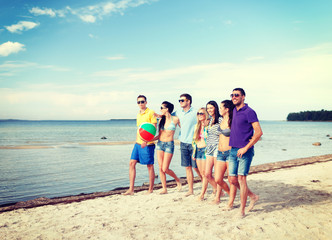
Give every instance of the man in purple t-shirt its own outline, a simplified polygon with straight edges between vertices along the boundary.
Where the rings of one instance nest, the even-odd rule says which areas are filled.
[[[231,127],[230,142],[231,150],[229,160],[229,170],[230,182],[238,188],[240,189],[241,207],[240,206],[241,217],[245,217],[245,208],[248,195],[251,199],[248,211],[252,210],[255,204],[260,197],[249,190],[246,178],[249,172],[250,167],[254,154],[254,145],[260,138],[263,134],[256,114],[254,110],[244,103],[245,99],[245,91],[241,88],[235,88],[231,95],[233,104],[235,105],[233,112],[233,118]]]

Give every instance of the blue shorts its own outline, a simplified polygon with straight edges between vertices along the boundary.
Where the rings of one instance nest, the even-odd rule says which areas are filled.
[[[144,148],[142,148],[140,144],[136,143],[134,146],[131,156],[131,159],[136,160],[141,164],[146,165],[154,164],[154,155],[155,145],[148,145]]]
[[[197,168],[197,163],[192,158],[193,148],[192,144],[182,143],[181,141],[180,145],[181,151],[181,166],[186,167],[192,166],[193,168]]]
[[[221,161],[225,162],[229,160],[230,152],[230,150],[224,151],[220,151],[218,150],[217,160],[220,161]]]
[[[218,144],[214,144],[212,145],[208,145],[206,149],[206,156],[211,156],[216,158],[218,154]]]
[[[163,151],[167,153],[173,154],[174,152],[174,141],[167,142],[159,141],[158,140],[156,150]]]
[[[236,176],[238,175],[247,176],[249,172],[250,167],[254,154],[254,147],[250,148],[240,159],[237,155],[237,151],[238,153],[239,148],[234,148],[233,146],[230,152],[229,163],[229,176]]]
[[[203,148],[197,148],[196,151],[196,160],[206,160],[206,158],[205,153],[206,149],[205,147]]]

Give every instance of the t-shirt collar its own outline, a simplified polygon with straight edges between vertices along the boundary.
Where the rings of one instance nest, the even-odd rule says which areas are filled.
[[[183,108],[181,109],[183,113],[188,113],[193,110],[193,109],[192,105],[189,110],[186,112],[186,110],[185,112]]]
[[[238,110],[236,109],[238,111],[243,111],[247,109],[248,108],[248,104],[245,103],[243,107]]]
[[[144,111],[142,114],[141,111],[138,112],[142,115],[148,111],[148,106]]]

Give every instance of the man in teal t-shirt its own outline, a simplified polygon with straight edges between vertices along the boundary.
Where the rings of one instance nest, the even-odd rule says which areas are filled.
[[[181,166],[186,167],[186,175],[189,189],[185,196],[193,195],[193,178],[194,178],[192,169],[193,167],[201,179],[201,175],[197,167],[196,160],[195,162],[192,158],[193,149],[192,144],[195,126],[197,122],[197,111],[191,106],[192,102],[192,97],[188,94],[182,94],[180,97],[179,102],[182,109],[177,111],[176,110],[176,115],[180,120],[180,125],[181,129],[179,137],[180,142],[181,154]]]

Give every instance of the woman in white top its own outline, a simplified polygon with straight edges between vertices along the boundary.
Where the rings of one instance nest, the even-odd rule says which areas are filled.
[[[210,116],[210,120],[208,126],[207,125],[208,130],[208,134],[206,150],[206,159],[205,172],[202,185],[202,191],[199,197],[199,200],[204,200],[204,196],[207,188],[209,182],[213,188],[214,194],[217,190],[217,185],[213,176],[212,175],[213,168],[215,164],[217,158],[218,150],[219,137],[220,133],[219,129],[219,125],[222,119],[219,114],[218,105],[215,101],[209,101],[206,106],[207,106],[207,111]]]

